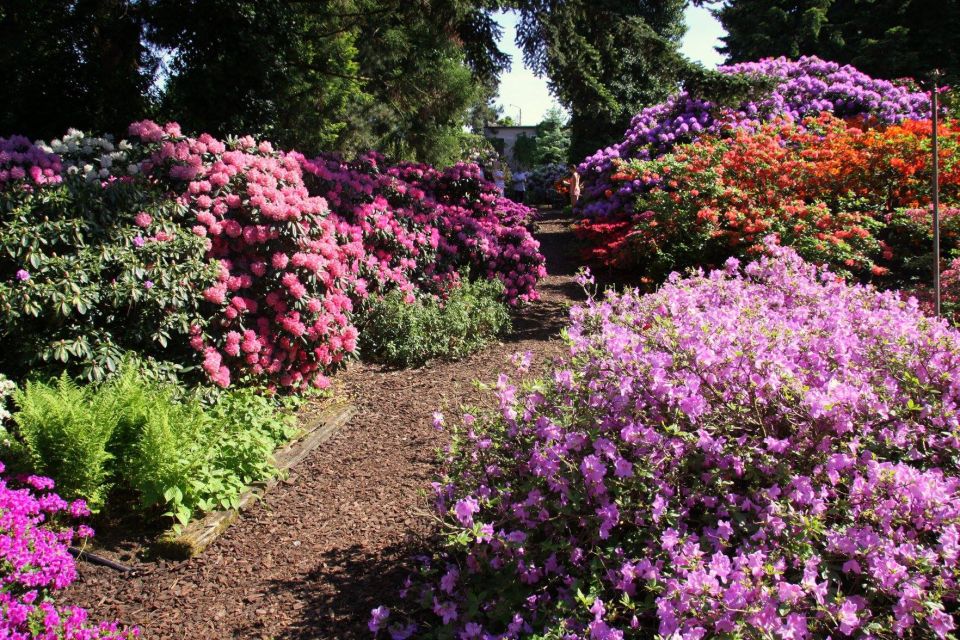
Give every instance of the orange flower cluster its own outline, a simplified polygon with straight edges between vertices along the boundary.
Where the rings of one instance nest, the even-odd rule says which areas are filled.
[[[888,276],[892,270],[901,270],[909,259],[896,253],[904,248],[890,220],[905,221],[896,211],[929,207],[931,154],[930,121],[910,121],[884,127],[868,128],[862,122],[842,120],[826,113],[799,123],[778,120],[753,131],[738,131],[731,139],[705,138],[654,160],[622,163],[611,180],[630,186],[631,196],[623,215],[599,221],[582,221],[578,228],[592,258],[613,267],[641,268],[654,279],[692,266],[717,266],[730,256],[747,256],[763,251],[763,237],[772,234],[811,261],[828,263],[839,272],[868,279]],[[941,192],[944,203],[960,203],[960,126],[949,120],[940,127]],[[623,190],[616,195],[623,202]]]

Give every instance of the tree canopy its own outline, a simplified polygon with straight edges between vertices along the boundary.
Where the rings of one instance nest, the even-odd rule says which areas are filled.
[[[146,113],[157,58],[141,38],[145,16],[142,4],[118,0],[6,0],[0,4],[0,61],[5,71],[0,87],[0,135],[19,133],[46,138],[62,135],[68,127],[94,127],[101,131],[116,132],[124,130],[131,116]]]
[[[0,61],[7,71],[0,99],[0,135],[23,133],[32,137],[56,137],[71,127],[122,134],[128,122],[145,117],[179,120],[188,131],[206,131],[218,136],[243,131],[307,151],[381,148],[406,157],[437,161],[452,148],[472,106],[486,101],[510,60],[497,47],[500,30],[491,12],[499,8],[499,0],[316,0],[308,3],[279,0],[76,0],[12,0],[0,6]]]
[[[527,64],[547,80],[552,93],[571,115],[567,160],[576,161],[619,139],[633,115],[683,86],[710,98],[743,89],[687,60],[679,51],[686,0],[207,0],[8,0],[0,5],[0,61],[6,72],[0,87],[0,135],[22,133],[35,138],[60,136],[68,127],[122,134],[130,121],[146,118],[179,121],[188,132],[251,133],[309,153],[325,150],[351,152],[374,147],[395,156],[444,164],[457,159],[465,127],[475,132],[501,116],[492,104],[499,77],[511,62],[499,47],[498,10],[515,10],[519,17],[517,40]],[[947,83],[960,79],[960,0],[691,0],[712,7],[729,33],[723,49],[733,61],[776,55],[814,54],[854,65],[877,77],[924,76],[936,66],[945,70]]]
[[[960,77],[960,0],[723,0],[708,1],[701,4],[714,5],[713,10],[727,32],[721,50],[732,63],[774,56],[816,55],[823,58],[852,65],[873,76],[891,79],[906,77],[926,79],[932,70],[938,68],[944,71],[947,82],[956,82]]]
[[[635,0],[629,3],[618,0],[520,0],[515,4],[519,11],[518,42],[524,53],[525,62],[536,72],[547,77],[552,92],[571,113],[571,159],[578,159],[616,140],[626,128],[632,116],[645,106],[663,99],[676,89],[680,78],[690,64],[679,52],[679,43],[685,31],[683,16],[686,0]]]
[[[561,109],[553,108],[546,112],[543,119],[537,126],[535,165],[562,163],[566,161],[569,155],[570,139],[570,132]]]

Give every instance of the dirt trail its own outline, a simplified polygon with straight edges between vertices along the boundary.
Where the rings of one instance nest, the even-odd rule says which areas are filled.
[[[403,577],[405,560],[422,548],[434,527],[424,490],[436,473],[436,452],[447,439],[433,428],[431,414],[437,409],[454,412],[459,405],[479,400],[474,380],[493,382],[515,352],[531,351],[540,366],[564,351],[557,334],[565,323],[569,304],[582,297],[573,279],[576,266],[572,236],[564,220],[550,215],[540,222],[538,235],[550,274],[540,285],[542,300],[522,310],[514,322],[514,330],[504,341],[460,362],[435,364],[418,370],[394,371],[371,365],[356,365],[337,376],[341,385],[355,400],[359,412],[334,439],[320,447],[262,502],[251,509],[199,558],[182,562],[133,562],[138,574],[130,578],[86,563],[80,566],[81,577],[61,599],[90,608],[94,618],[119,618],[123,623],[140,625],[147,639],[267,638],[271,639],[366,638],[369,610],[392,599]]]

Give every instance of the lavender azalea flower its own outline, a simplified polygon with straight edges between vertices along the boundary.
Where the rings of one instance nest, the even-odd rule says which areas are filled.
[[[688,640],[712,637],[917,637],[948,638],[955,631],[960,593],[960,331],[922,314],[916,300],[845,282],[770,241],[766,257],[743,266],[731,260],[721,270],[670,279],[656,294],[608,293],[571,310],[568,354],[552,375],[520,385],[502,376],[495,386],[494,410],[473,413],[450,452],[444,481],[436,483],[437,507],[450,532],[446,546],[425,561],[405,589],[412,622],[429,631],[423,637],[470,637],[481,629],[490,638],[555,637],[576,640],[655,636]],[[474,521],[482,501],[485,532],[477,536]]]

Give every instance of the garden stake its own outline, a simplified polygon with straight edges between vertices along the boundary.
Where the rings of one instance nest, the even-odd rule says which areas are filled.
[[[932,195],[933,218],[934,256],[933,268],[935,303],[935,313],[938,318],[941,314],[940,254],[940,230],[939,207],[939,168],[938,145],[938,96],[940,71],[935,69],[933,73],[932,104],[932,138],[933,160]]]

